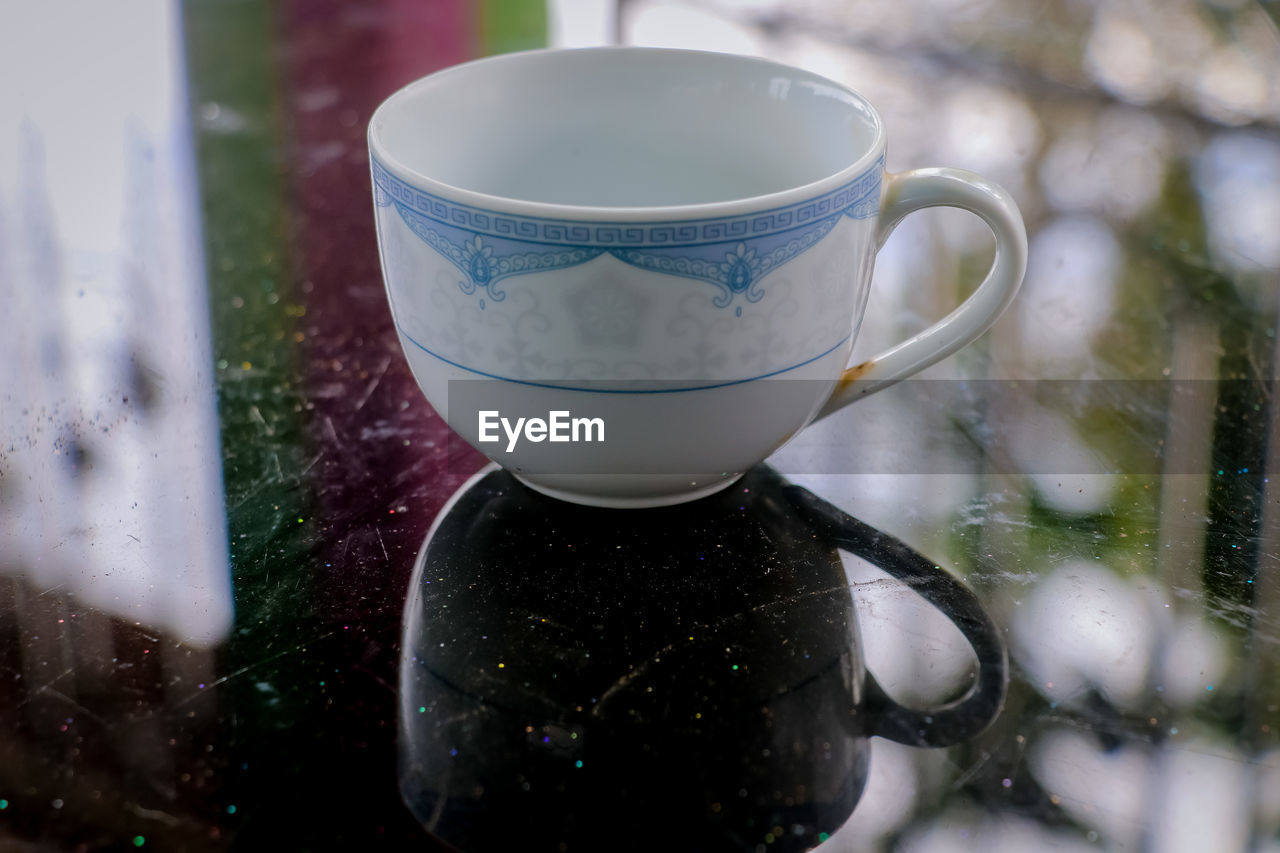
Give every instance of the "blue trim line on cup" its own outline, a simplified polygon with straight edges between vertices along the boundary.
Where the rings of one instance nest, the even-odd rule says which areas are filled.
[[[496,285],[506,277],[577,266],[605,254],[641,269],[708,282],[720,289],[712,304],[725,309],[740,295],[748,303],[758,302],[766,293],[758,284],[763,277],[818,243],[846,216],[863,220],[878,215],[883,157],[855,179],[820,196],[785,206],[735,216],[646,223],[610,223],[515,216],[458,204],[419,189],[392,174],[375,157],[370,156],[376,206],[394,207],[411,231],[464,274],[457,286],[468,296],[482,289],[490,301],[501,302],[507,294]]]
[[[408,334],[402,327],[396,326],[401,335],[416,347],[431,356],[451,366],[487,378],[535,387],[589,393],[618,394],[659,394],[709,390],[743,384],[769,378],[803,367],[828,355],[849,340],[850,335],[846,335],[838,342],[826,350],[806,360],[787,367],[752,377],[699,386],[661,389],[608,389],[586,388],[505,377],[460,364],[431,350]]]

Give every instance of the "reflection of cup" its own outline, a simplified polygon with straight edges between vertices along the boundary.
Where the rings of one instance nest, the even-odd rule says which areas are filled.
[[[970,591],[918,554],[761,467],[747,473],[737,487],[681,507],[622,513],[553,501],[525,488],[504,471],[483,472],[462,489],[440,515],[419,556],[405,612],[399,699],[400,786],[406,802],[428,831],[463,850],[664,850],[809,849],[851,814],[867,777],[872,734],[920,746],[944,746],[974,736],[991,722],[1003,702],[1007,666],[1001,636]],[[919,712],[889,700],[865,670],[851,595],[836,547],[856,553],[910,584],[955,622],[978,653],[978,670],[968,694],[954,704]]]
[[[880,117],[862,97],[819,76],[765,61],[722,54],[630,48],[517,53],[470,63],[431,75],[392,95],[372,117],[369,134],[380,249],[390,304],[407,358],[429,401],[465,439],[540,491],[579,502],[615,506],[653,506],[693,499],[724,487],[816,418],[950,355],[980,335],[1006,307],[1019,286],[1025,266],[1026,236],[1016,205],[1002,189],[970,173],[942,168],[885,174],[885,131]],[[996,260],[986,280],[968,300],[938,324],[856,368],[845,369],[865,306],[876,249],[905,214],[934,204],[960,207],[979,214],[996,233]],[[559,454],[546,429],[553,412],[602,422],[600,446]],[[490,379],[488,402],[451,400],[451,382]],[[496,425],[500,416],[543,422],[513,445]],[[639,425],[622,440],[610,441],[610,424]]]

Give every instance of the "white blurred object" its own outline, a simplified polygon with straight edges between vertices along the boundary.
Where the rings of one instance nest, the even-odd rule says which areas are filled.
[[[1073,832],[1046,828],[1030,819],[1013,816],[1007,812],[993,812],[981,815],[961,809],[954,809],[911,831],[893,848],[896,853],[1009,853],[1049,853],[1094,853],[1098,848]]]
[[[554,48],[576,48],[609,45],[616,43],[618,23],[618,0],[547,0],[548,22],[548,46]]]
[[[1197,105],[1204,114],[1224,124],[1240,125],[1247,124],[1264,116],[1268,109],[1274,82],[1267,77],[1268,70],[1260,57],[1238,45],[1232,44],[1223,46],[1212,52],[1200,66],[1196,80],[1193,97]]]
[[[1189,613],[1170,625],[1164,635],[1159,685],[1165,701],[1176,707],[1185,707],[1206,698],[1216,684],[1220,684],[1228,666],[1226,644],[1217,629],[1209,624],[1197,613]],[[1183,594],[1182,590],[1174,590],[1175,595]]]
[[[1028,402],[1017,414],[1012,426],[1011,454],[1016,470],[1027,471],[1037,495],[1045,505],[1062,514],[1087,515],[1103,512],[1112,505],[1119,478],[1108,474],[1092,473],[1105,469],[1105,461],[1079,434],[1073,421],[1047,408]]]
[[[940,157],[947,163],[978,172],[1003,185],[1017,196],[1025,195],[1016,185],[1021,181],[1024,166],[1037,152],[1041,135],[1039,119],[1027,100],[1016,91],[1009,88],[965,81],[954,85],[954,90],[942,106]]]
[[[1032,239],[1026,281],[1013,308],[1019,320],[1019,334],[1023,341],[1023,355],[1035,369],[1032,375],[1043,378],[1075,378],[1097,359],[1092,350],[1092,338],[1113,321],[1116,285],[1124,254],[1106,221],[1093,217],[1063,217],[1046,224]]]
[[[1280,831],[1280,748],[1272,748],[1255,761],[1257,777],[1256,781],[1258,794],[1255,811],[1257,823],[1257,835],[1261,837],[1276,836]]]
[[[1104,111],[1098,119],[1081,116],[1057,135],[1041,161],[1039,171],[1040,187],[1056,210],[1109,215],[1131,220],[1158,199],[1172,147],[1170,134],[1162,122],[1148,113],[1128,107],[1116,107]]]
[[[850,582],[856,607],[863,653],[868,668],[885,691],[896,700],[910,706],[925,707],[951,701],[969,686],[976,667],[976,657],[960,628],[906,584],[890,579],[866,562],[845,556],[846,577]]]
[[[1099,10],[1086,44],[1084,62],[1086,69],[1102,87],[1119,98],[1132,103],[1144,104],[1161,99],[1172,88],[1160,52],[1150,39],[1142,23],[1113,5],[1103,5]]]
[[[1146,701],[1147,679],[1153,652],[1156,628],[1150,591],[1124,579],[1100,563],[1074,559],[1055,567],[1018,607],[1012,620],[1012,654],[1026,670],[1027,680],[1055,703],[1068,701],[1094,686],[1110,701],[1122,707],[1142,707]]]
[[[1254,799],[1249,792],[1251,766],[1237,749],[1199,737],[1180,738],[1175,734],[1153,753],[1144,746],[1133,745],[1107,751],[1090,735],[1060,730],[1044,734],[1037,743],[1029,762],[1037,781],[1067,813],[1102,836],[1108,849],[1156,851],[1162,853],[1198,853],[1210,850],[1222,853],[1234,853],[1247,849]]]
[[[1214,137],[1194,162],[1194,179],[1203,199],[1210,240],[1215,257],[1239,269],[1280,269],[1280,194],[1275,191],[1280,182],[1280,146],[1273,140],[1243,132],[1228,132]]]
[[[24,83],[0,89],[0,291],[5,295],[0,328],[10,369],[0,374],[0,554],[0,572],[16,573],[122,618],[168,630],[185,643],[208,644],[223,638],[231,627],[232,605],[208,319],[178,4],[170,0],[123,5],[76,2],[20,5],[6,11],[6,29],[0,39],[0,76]]]
[[[623,43],[640,46],[701,50],[750,55],[765,55],[767,51],[766,40],[756,28],[739,23],[706,10],[676,3],[654,2],[628,2],[623,10],[622,23]]]
[[[1108,842],[1108,848],[1121,850],[1139,850],[1145,824],[1143,816],[1149,789],[1150,760],[1145,749],[1132,745],[1105,752],[1092,736],[1067,730],[1048,731],[1036,741],[1029,757],[1029,764],[1036,779],[1056,804],[1081,823],[1094,829]]]
[[[1242,853],[1248,848],[1252,825],[1253,798],[1250,788],[1252,770],[1244,755],[1233,747],[1203,738],[1187,738],[1167,743],[1159,752],[1153,775],[1152,807],[1147,819],[1150,829],[1148,849],[1162,853]]]

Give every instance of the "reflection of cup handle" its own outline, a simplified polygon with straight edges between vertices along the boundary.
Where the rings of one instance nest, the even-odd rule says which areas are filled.
[[[1026,268],[1027,242],[1024,223],[1014,200],[1003,188],[969,171],[944,168],[928,168],[886,175],[877,235],[877,247],[881,247],[896,225],[911,212],[934,206],[953,206],[973,212],[985,221],[996,237],[996,255],[988,275],[972,295],[939,322],[873,358],[843,371],[835,390],[818,415],[823,417],[850,403],[900,381],[968,345],[986,331],[1005,310],[1019,289]]]
[[[891,699],[868,673],[865,706],[869,722],[867,733],[910,745],[934,747],[948,746],[970,739],[985,730],[994,720],[1003,706],[1008,680],[1007,650],[1000,630],[990,618],[974,593],[952,576],[901,541],[862,522],[798,486],[789,486],[786,493],[821,539],[866,560],[907,584],[947,617],[959,628],[976,653],[979,667],[973,684],[964,696],[948,704],[925,710],[908,709]]]

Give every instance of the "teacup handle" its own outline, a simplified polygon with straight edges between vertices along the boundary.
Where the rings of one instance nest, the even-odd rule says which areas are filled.
[[[980,734],[995,720],[1003,706],[1008,682],[1008,656],[1002,633],[986,612],[975,594],[959,581],[900,540],[854,518],[800,486],[786,486],[787,495],[821,539],[870,562],[910,586],[961,630],[977,655],[978,669],[970,689],[958,700],[933,708],[921,710],[904,707],[888,696],[868,672],[864,704],[868,722],[866,733],[913,746],[942,747],[957,744]]]
[[[1021,284],[1026,267],[1027,241],[1022,215],[1012,197],[998,185],[968,171],[948,168],[926,168],[885,175],[877,235],[878,250],[899,222],[909,214],[926,207],[951,206],[971,211],[981,217],[994,232],[996,243],[995,259],[986,277],[973,294],[939,322],[873,358],[845,370],[831,396],[816,417],[821,418],[861,398],[901,381],[966,346],[984,333],[1010,304]]]

